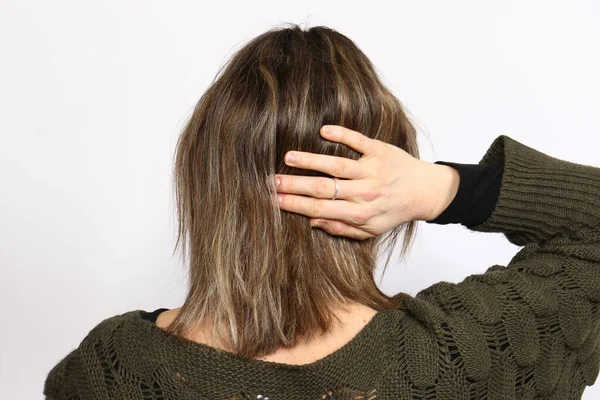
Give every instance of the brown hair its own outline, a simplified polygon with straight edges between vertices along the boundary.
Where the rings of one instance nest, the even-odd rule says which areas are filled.
[[[319,26],[304,30],[296,24],[272,29],[251,40],[235,53],[198,102],[178,141],[175,158],[174,181],[179,228],[176,248],[182,243],[184,266],[189,260],[189,291],[180,312],[167,331],[181,337],[208,317],[212,322],[213,336],[233,352],[253,359],[329,331],[332,325],[333,307],[342,306],[348,301],[357,302],[378,310],[401,307],[406,295],[387,296],[379,290],[374,279],[377,259],[382,250],[388,251],[384,274],[400,232],[405,231],[402,254],[406,253],[416,232],[416,221],[411,221],[379,237],[360,241],[346,237],[332,236],[319,229],[312,229],[306,216],[279,210],[273,174],[328,176],[317,172],[286,166],[282,158],[287,151],[296,150],[358,159],[362,155],[347,146],[325,140],[318,133],[323,124],[341,125],[401,148],[419,158],[415,129],[407,117],[400,102],[381,82],[370,60],[349,38],[327,27]]]

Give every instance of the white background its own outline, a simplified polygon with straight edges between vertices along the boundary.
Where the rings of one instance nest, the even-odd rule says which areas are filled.
[[[231,53],[249,39],[284,21],[333,27],[353,39],[377,67],[383,79],[413,115],[419,128],[421,159],[477,163],[496,137],[503,133],[552,156],[597,166],[600,126],[600,3],[596,1],[437,1],[250,1],[84,1],[0,0],[0,305],[0,399],[39,399],[47,372],[102,319],[134,309],[174,308],[182,304],[185,285],[181,264],[173,254],[175,225],[170,180],[175,141],[193,106]],[[500,235],[471,232],[459,225],[437,226],[421,223],[417,241],[405,263],[392,263],[380,286],[388,295],[401,291],[413,294],[439,280],[457,282],[496,263],[507,264],[518,249]],[[600,399],[600,387],[587,388],[583,399]]]

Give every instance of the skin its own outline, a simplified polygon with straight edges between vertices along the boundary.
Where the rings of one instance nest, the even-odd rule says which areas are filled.
[[[319,131],[324,139],[344,144],[363,154],[359,160],[296,151],[286,152],[285,163],[294,167],[319,171],[338,178],[338,193],[335,200],[331,200],[335,191],[335,183],[331,178],[287,175],[275,175],[280,209],[310,217],[310,226],[320,228],[333,235],[341,235],[361,240],[379,235],[403,223],[415,220],[431,221],[440,215],[454,199],[460,183],[460,176],[457,170],[449,166],[431,163],[415,158],[402,149],[381,141],[369,138],[358,132],[337,125],[325,125]]]

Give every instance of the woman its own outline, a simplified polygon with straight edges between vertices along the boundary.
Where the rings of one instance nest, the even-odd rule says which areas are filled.
[[[266,31],[237,52],[200,100],[179,141],[174,172],[181,244],[189,269],[189,291],[183,306],[177,309],[135,310],[103,320],[78,346],[49,372],[44,391],[48,399],[365,399],[576,398],[596,380],[600,363],[598,302],[600,298],[600,169],[556,159],[503,135],[495,139],[479,164],[419,161],[416,134],[399,101],[383,86],[369,60],[350,39],[327,27],[290,27]],[[378,256],[387,250],[389,256],[401,232],[406,255],[419,220],[437,224],[460,223],[474,232],[500,232],[512,243],[523,247],[507,266],[495,265],[456,284],[440,282],[412,296],[402,293],[389,297],[379,290],[373,278]]]

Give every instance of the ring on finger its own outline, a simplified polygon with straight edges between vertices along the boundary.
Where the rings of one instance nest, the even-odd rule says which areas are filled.
[[[330,200],[335,200],[338,194],[339,187],[338,186],[337,180],[338,178],[336,177],[334,178],[332,178],[334,182],[335,186],[335,191],[332,199]]]

